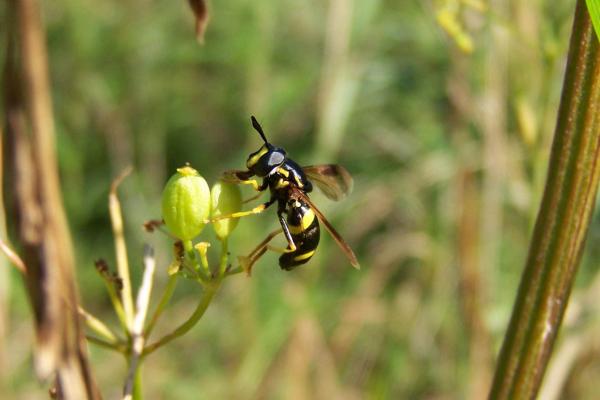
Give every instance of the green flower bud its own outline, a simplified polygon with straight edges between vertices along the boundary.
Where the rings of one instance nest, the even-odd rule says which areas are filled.
[[[223,215],[228,215],[240,211],[242,203],[241,198],[241,193],[238,185],[219,181],[213,187],[211,191],[211,219]],[[217,236],[221,241],[230,234],[237,225],[239,220],[238,218],[231,218],[229,219],[223,219],[214,221],[212,225]]]
[[[210,209],[210,191],[205,179],[201,177],[197,171],[189,166],[185,166],[177,169],[177,173],[172,176],[165,186],[162,197],[162,214],[166,225],[172,234],[182,240],[190,240],[199,235],[209,215]]]

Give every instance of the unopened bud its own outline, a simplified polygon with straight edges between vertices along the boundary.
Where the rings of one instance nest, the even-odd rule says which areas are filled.
[[[177,169],[177,173],[172,176],[167,183],[164,189],[162,197],[162,212],[165,223],[171,233],[182,240],[190,240],[200,234],[209,215],[210,209],[210,191],[205,179],[201,177],[197,171],[188,166]]]
[[[241,193],[238,185],[219,181],[213,187],[211,191],[211,218],[227,215],[240,211],[242,203],[241,198]],[[214,221],[212,225],[217,236],[221,240],[230,235],[237,225],[239,218],[230,218],[228,219],[222,219]]]

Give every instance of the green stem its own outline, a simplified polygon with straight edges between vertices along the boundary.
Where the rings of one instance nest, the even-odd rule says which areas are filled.
[[[194,266],[194,270],[198,268],[198,263],[192,241],[190,240],[186,240],[182,241],[184,249],[186,261],[187,260]]]
[[[178,275],[176,274],[170,276],[162,296],[156,309],[150,321],[145,330],[144,335],[145,338],[148,339],[157,321],[161,315],[164,309],[170,300],[175,289]]]
[[[545,189],[515,305],[500,355],[489,399],[528,399],[536,397],[557,335],[580,260],[596,196],[600,171],[600,58],[599,43],[594,34],[584,0],[578,0],[576,8],[563,89]]]
[[[112,224],[118,275],[121,278],[122,286],[120,293],[121,304],[123,305],[124,314],[126,325],[126,333],[129,335],[132,326],[135,313],[128,260],[126,243],[124,233],[124,226],[121,207],[117,192],[118,187],[121,183],[132,171],[132,167],[128,167],[112,182],[109,197],[109,211]]]
[[[221,284],[221,278],[213,280],[204,285],[204,289],[199,303],[193,314],[182,324],[171,333],[168,334],[144,349],[142,356],[146,356],[162,346],[188,332],[200,320]]]
[[[83,317],[86,324],[90,329],[111,343],[116,343],[120,342],[119,338],[116,335],[106,324],[82,308],[79,309],[79,314]]]
[[[112,304],[121,326],[123,331],[127,337],[130,337],[130,332],[128,328],[127,322],[127,318],[119,296],[114,286],[114,282],[109,281],[105,276],[102,276],[108,293]]]
[[[85,335],[86,339],[91,343],[107,349],[113,350],[124,354],[127,350],[126,347],[118,342],[109,342],[91,335]]]
[[[142,387],[143,389],[142,383],[141,366],[141,362],[139,362],[136,369],[135,374],[133,385],[133,389],[132,398],[134,400],[142,400],[143,398]]]
[[[219,276],[222,277],[224,276],[226,271],[228,259],[228,237],[226,237],[222,240],[221,245],[221,254],[220,261]]]
[[[188,267],[188,271],[189,271],[203,284],[207,284],[209,278],[206,272],[201,269],[196,255],[196,251],[191,240],[182,241],[184,249],[185,254],[183,266]],[[189,267],[191,264],[191,272]]]

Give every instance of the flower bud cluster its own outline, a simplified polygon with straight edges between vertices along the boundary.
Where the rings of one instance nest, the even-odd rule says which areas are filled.
[[[164,189],[162,197],[162,214],[164,222],[171,233],[182,241],[192,240],[199,235],[210,218],[216,218],[234,213],[240,210],[242,205],[240,189],[237,185],[218,181],[210,190],[206,180],[194,169],[187,165],[177,169],[176,173],[170,178]],[[236,217],[226,219],[215,219],[212,225],[219,240],[224,240],[236,228],[238,221]]]

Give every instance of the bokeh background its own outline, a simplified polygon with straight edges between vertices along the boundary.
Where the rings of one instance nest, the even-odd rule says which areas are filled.
[[[449,0],[429,1],[355,0],[304,1],[286,0],[223,0],[210,3],[210,19],[203,46],[195,40],[193,16],[186,1],[116,1],[58,0],[41,2],[46,29],[64,200],[76,247],[78,277],[83,305],[114,327],[118,324],[92,261],[102,257],[115,266],[107,199],[110,181],[130,164],[136,169],[120,188],[134,282],[140,282],[142,243],[155,246],[159,264],[154,302],[165,283],[172,249],[168,238],[141,231],[143,221],[160,217],[161,188],[176,168],[189,161],[212,184],[224,169],[243,168],[247,155],[262,143],[248,122],[251,113],[260,120],[269,138],[301,164],[335,162],[345,165],[355,178],[354,192],[342,202],[334,203],[317,193],[312,198],[357,252],[363,270],[355,272],[327,234],[311,263],[290,273],[279,270],[276,254],[268,254],[258,263],[251,278],[239,275],[227,280],[204,318],[189,334],[151,355],[143,365],[144,388],[148,399],[481,399],[486,396],[498,351],[509,318],[543,186],[562,81],[574,2]],[[600,222],[595,215],[571,311],[567,316],[542,398],[592,398],[599,369],[595,294],[600,292],[596,279]],[[33,335],[29,306],[18,274],[1,270],[9,317],[2,350],[2,398],[36,399],[45,397],[47,386],[33,379],[31,347]],[[127,366],[120,356],[92,346],[93,367],[105,398],[119,398]],[[242,219],[229,244],[233,256],[246,254],[278,224],[274,213]],[[199,296],[197,284],[181,280],[169,310],[154,332],[157,338],[188,316]],[[201,237],[219,246],[208,228]]]

